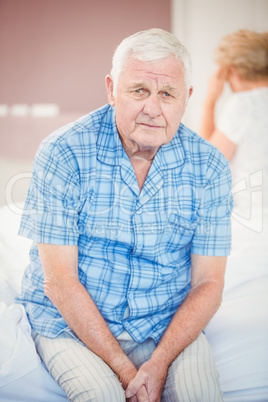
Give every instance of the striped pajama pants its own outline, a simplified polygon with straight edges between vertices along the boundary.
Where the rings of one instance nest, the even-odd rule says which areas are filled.
[[[126,401],[124,391],[117,377],[108,365],[81,343],[77,341],[69,334],[65,332],[53,339],[38,335],[34,337],[37,350],[49,372],[63,389],[70,401],[81,402],[89,401],[100,402],[121,402]],[[171,402],[175,401],[186,402],[198,401],[209,402],[223,401],[217,372],[211,350],[205,335],[201,333],[197,339],[182,352],[170,366],[161,401]],[[143,363],[149,359],[156,346],[151,339],[140,345],[133,340],[118,340],[121,347],[136,367],[138,369]]]

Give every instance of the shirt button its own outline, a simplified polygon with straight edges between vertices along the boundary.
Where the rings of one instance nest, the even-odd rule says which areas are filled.
[[[134,296],[133,293],[130,293],[129,295],[129,299],[132,300]]]
[[[138,215],[142,213],[142,209],[140,209],[136,211],[136,215],[137,213]]]
[[[142,249],[143,245],[142,247],[142,243],[137,243],[136,245],[136,249]]]

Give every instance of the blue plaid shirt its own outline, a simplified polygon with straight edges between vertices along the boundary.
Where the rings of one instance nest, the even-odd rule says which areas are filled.
[[[155,157],[141,192],[138,187],[134,171],[121,143],[116,126],[114,108],[107,105],[54,132],[42,142],[33,163],[33,173],[22,218],[19,234],[31,238],[33,242],[30,254],[30,264],[26,269],[22,285],[22,292],[18,299],[25,307],[33,330],[46,336],[53,337],[65,330],[70,331],[66,323],[50,300],[45,296],[43,286],[44,276],[36,244],[37,242],[63,245],[78,245],[79,255],[79,279],[94,301],[115,337],[126,330],[136,342],[142,342],[151,337],[157,343],[189,291],[191,282],[191,253],[213,256],[229,255],[231,243],[230,218],[231,208],[231,177],[227,161],[218,150],[182,124],[170,143],[162,146]]]

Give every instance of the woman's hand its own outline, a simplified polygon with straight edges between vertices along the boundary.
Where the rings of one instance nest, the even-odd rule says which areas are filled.
[[[209,86],[207,96],[207,100],[211,102],[215,103],[221,95],[224,87],[224,85],[227,79],[228,73],[228,69],[222,67],[217,70],[211,77],[209,81]]]
[[[215,109],[217,101],[221,95],[224,87],[225,82],[228,78],[229,70],[228,68],[219,68],[211,77],[209,81],[208,91],[205,99],[203,113],[200,130],[200,135],[207,140],[209,141],[215,130],[215,123],[214,119]]]

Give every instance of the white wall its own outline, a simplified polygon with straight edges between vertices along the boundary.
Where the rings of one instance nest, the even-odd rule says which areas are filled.
[[[183,123],[196,131],[199,131],[203,103],[210,75],[215,71],[216,65],[213,60],[213,52],[222,37],[239,29],[250,29],[260,31],[268,30],[268,0],[172,0],[172,31],[181,41],[187,48],[191,54],[193,66],[193,80],[194,92],[192,97],[189,102],[187,110],[183,119]]]

